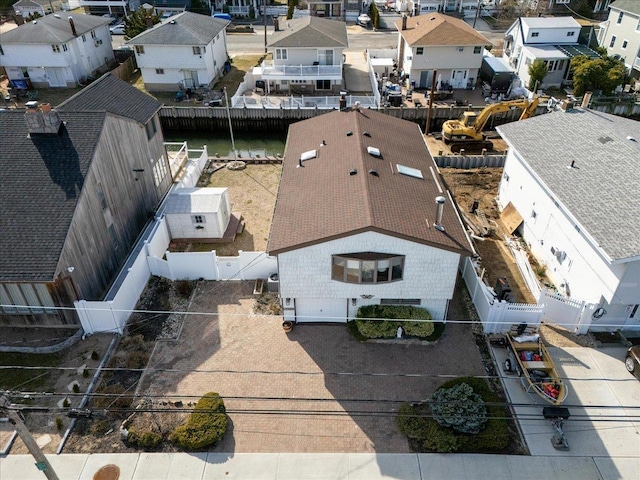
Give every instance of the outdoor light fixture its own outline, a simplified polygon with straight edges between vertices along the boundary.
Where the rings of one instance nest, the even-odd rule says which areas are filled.
[[[351,300],[352,306],[356,306],[357,302],[357,298],[352,298]]]

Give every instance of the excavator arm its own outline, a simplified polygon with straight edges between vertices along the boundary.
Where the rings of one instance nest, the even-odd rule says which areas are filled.
[[[488,106],[480,112],[475,121],[474,128],[477,133],[482,132],[486,124],[490,117],[496,114],[508,111],[514,108],[522,108],[523,112],[520,120],[527,118],[534,112],[537,107],[538,101],[537,96],[532,103],[525,99],[521,99],[497,103]],[[536,104],[533,108],[529,111],[532,105]]]

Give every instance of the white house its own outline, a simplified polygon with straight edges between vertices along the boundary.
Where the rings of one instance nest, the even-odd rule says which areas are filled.
[[[87,14],[98,15],[108,14],[115,15],[119,17],[125,17],[131,12],[137,10],[141,4],[140,0],[69,0],[70,8],[74,8],[73,3],[78,3],[79,7],[84,9]]]
[[[629,71],[631,76],[636,79],[640,79],[640,2],[629,0],[618,0],[610,5],[609,17],[607,21],[602,23],[599,38],[599,44],[607,49],[608,55],[612,56],[617,55],[624,60],[626,66]]]
[[[204,188],[183,188],[175,190],[168,198],[164,212],[170,234],[172,239],[209,239],[222,238],[229,224],[231,213],[227,188],[216,188],[206,187]]]
[[[211,86],[222,73],[228,57],[225,28],[230,23],[226,20],[186,11],[170,17],[126,42],[135,50],[137,64],[140,69],[146,89],[150,91],[167,90],[172,91],[181,88],[195,88]]]
[[[595,58],[600,56],[586,46],[577,43],[582,26],[572,17],[519,17],[509,28],[505,33],[503,57],[513,68],[525,86],[529,83],[530,76],[528,72],[529,67],[535,60],[540,59],[544,61],[548,71],[539,88],[560,87],[564,81],[569,79],[571,58],[577,55],[585,55]]]
[[[575,299],[597,305],[591,328],[606,328],[610,326],[640,327],[640,200],[638,160],[640,156],[640,122],[595,111],[577,108],[556,112],[497,127],[498,131],[507,142],[509,149],[499,190],[498,203],[503,209],[512,204],[523,219],[518,229],[533,254],[546,269],[547,275],[562,292]]]
[[[259,68],[254,69],[254,74],[263,80],[269,90],[299,93],[311,93],[318,91],[339,92],[342,86],[343,72],[343,50],[348,47],[347,31],[345,22],[312,16],[279,22],[280,30],[272,34],[267,45],[268,50],[272,55],[272,60],[265,60]]]
[[[430,13],[409,18],[405,17],[395,23],[399,31],[398,42],[398,65],[419,88],[430,88],[434,80],[433,73],[436,69],[444,83],[445,88],[447,83],[455,89],[474,88],[479,74],[485,47],[491,45],[490,41],[462,20],[439,13]]]
[[[15,14],[26,18],[36,13],[42,16],[62,10],[62,2],[59,0],[18,0],[13,6]]]
[[[54,14],[24,24],[0,35],[0,63],[5,69],[8,77],[15,86],[34,87],[74,87],[83,82],[88,76],[106,72],[115,62],[108,25],[109,19],[96,16],[77,14],[73,16]]]
[[[460,257],[472,255],[473,250],[450,196],[443,186],[418,125],[372,110],[355,108],[347,111],[336,111],[290,125],[280,185],[267,248],[269,255],[277,255],[280,293],[285,319],[300,322],[318,321],[343,322],[355,316],[358,307],[371,304],[395,304],[416,305],[429,310],[435,320],[445,320],[449,300],[452,298]]]

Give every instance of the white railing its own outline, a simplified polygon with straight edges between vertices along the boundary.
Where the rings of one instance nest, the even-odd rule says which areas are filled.
[[[253,96],[239,95],[232,98],[232,108],[254,108],[277,109],[338,109],[340,106],[340,96]],[[377,108],[376,96],[364,96],[346,95],[346,107],[354,106],[358,101],[362,108]]]
[[[275,65],[273,61],[263,61],[262,66],[262,74],[264,78],[273,77],[320,77],[324,79],[327,79],[331,77],[342,77],[342,65]]]
[[[248,15],[249,13],[250,7],[248,6],[228,6],[228,13],[231,15]]]
[[[640,56],[636,57],[633,64],[633,68],[640,70]]]

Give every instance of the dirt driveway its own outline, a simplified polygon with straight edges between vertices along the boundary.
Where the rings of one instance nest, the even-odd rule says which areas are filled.
[[[407,441],[397,430],[394,417],[400,402],[425,400],[445,379],[437,375],[478,375],[483,373],[482,364],[469,325],[448,325],[444,335],[436,345],[397,343],[360,343],[351,337],[344,325],[299,325],[289,335],[282,331],[281,318],[253,315],[253,282],[200,282],[189,311],[208,314],[187,316],[180,339],[176,342],[158,344],[149,363],[149,368],[177,368],[177,372],[147,372],[140,391],[156,395],[179,395],[187,402],[209,391],[217,391],[224,397],[232,427],[216,450],[223,452],[386,452],[409,453]]]

